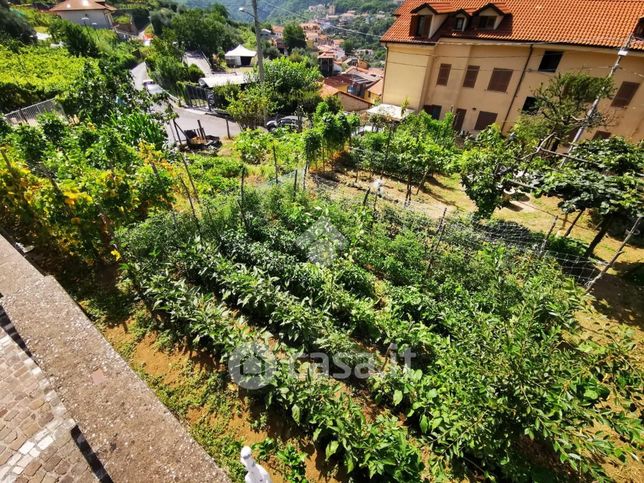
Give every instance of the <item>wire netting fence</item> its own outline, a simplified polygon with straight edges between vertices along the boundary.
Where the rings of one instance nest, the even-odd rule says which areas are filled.
[[[36,121],[39,115],[50,112],[55,112],[63,116],[66,115],[61,105],[54,99],[49,99],[5,114],[5,118],[11,125],[28,124],[34,124]]]
[[[513,249],[530,258],[550,258],[556,261],[562,271],[581,284],[587,285],[598,276],[605,262],[583,256],[582,251],[578,247],[564,239],[533,232],[529,229],[517,223],[497,220],[487,221],[478,221],[469,216],[448,213],[446,209],[439,210],[426,204],[413,201],[403,204],[397,203],[384,192],[378,193],[368,191],[362,194],[351,194],[338,182],[315,175],[310,175],[308,185],[318,193],[338,201],[361,202],[376,207],[379,215],[385,217],[390,223],[416,230],[424,230],[434,246],[441,243],[451,243],[476,252],[488,244],[501,245]]]

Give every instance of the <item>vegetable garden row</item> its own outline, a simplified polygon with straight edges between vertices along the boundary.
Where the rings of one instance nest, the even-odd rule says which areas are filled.
[[[336,202],[278,187],[266,192],[248,192],[241,200],[231,195],[215,198],[202,217],[157,215],[118,236],[127,275],[158,316],[159,324],[227,361],[238,348],[255,341],[268,341],[278,366],[263,388],[247,393],[282,412],[326,449],[326,455],[361,480],[410,481],[465,474],[520,480],[536,479],[545,471],[559,477],[606,478],[601,464],[605,458],[628,456],[639,443],[640,425],[626,401],[642,384],[641,374],[624,355],[627,345],[617,343],[602,347],[579,338],[573,313],[580,307],[581,293],[550,259],[531,259],[502,247],[489,246],[474,252],[448,238],[432,251],[430,222],[409,215],[403,223],[361,206]],[[330,265],[311,264],[298,238],[320,219],[331,224],[344,236],[348,244]],[[295,374],[288,370],[288,356],[313,350],[339,357],[354,369],[370,361],[368,377],[337,380],[319,371],[312,361],[298,360]],[[410,367],[385,360],[392,343],[415,354]],[[365,416],[365,398],[378,408],[375,416]],[[596,430],[598,424],[607,425],[613,437]],[[610,411],[604,403],[610,395],[614,409]],[[623,441],[618,447],[612,442],[616,433]]]

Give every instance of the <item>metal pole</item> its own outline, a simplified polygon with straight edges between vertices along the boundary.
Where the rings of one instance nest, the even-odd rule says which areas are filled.
[[[263,48],[262,50],[261,39],[260,25],[259,21],[258,14],[257,0],[252,0],[253,15],[255,31],[256,40],[257,56],[257,64],[260,84],[264,82]]]
[[[570,153],[587,128],[587,123],[594,114],[605,92],[603,88],[596,98],[588,111],[585,119],[579,128],[570,144],[570,147],[568,151]],[[621,63],[622,58],[627,55],[629,46],[633,38],[632,32],[618,52],[617,58],[607,76],[608,79],[611,79]]]
[[[227,134],[227,139],[231,139],[230,129],[229,125],[229,121],[227,117],[225,118]]]
[[[28,121],[22,109],[23,108],[19,108],[18,110],[25,123],[28,123]]]
[[[606,264],[602,270],[593,280],[589,282],[587,286],[586,293],[590,291],[596,282],[602,278],[608,270],[615,263],[619,256],[623,253],[623,249],[630,239],[637,231],[637,229],[643,217],[639,215],[630,231],[628,231],[626,236],[620,246],[615,253],[611,260]]]

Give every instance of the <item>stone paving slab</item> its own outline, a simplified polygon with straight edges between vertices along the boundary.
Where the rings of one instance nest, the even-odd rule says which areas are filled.
[[[72,436],[71,431],[76,425],[41,370],[34,361],[0,328],[0,481],[4,483],[19,482],[89,482],[97,480]]]
[[[229,482],[227,475],[189,435],[186,430],[111,346],[53,277],[40,275],[4,238],[0,237],[0,292],[3,296],[1,303],[35,360],[49,380],[110,477],[117,482]]]

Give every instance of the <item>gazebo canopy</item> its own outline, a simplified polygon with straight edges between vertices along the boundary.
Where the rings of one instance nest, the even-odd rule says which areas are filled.
[[[387,117],[393,120],[400,121],[406,117],[410,114],[414,112],[412,109],[406,109],[403,113],[400,106],[390,104],[386,104],[382,103],[384,104],[379,104],[367,110],[368,115],[377,115]]]
[[[256,54],[256,52],[246,48],[242,45],[238,45],[237,47],[225,53],[225,58],[246,57],[254,57]]]

